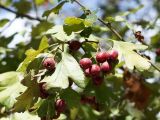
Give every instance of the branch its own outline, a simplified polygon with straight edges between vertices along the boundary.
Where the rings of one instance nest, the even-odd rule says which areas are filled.
[[[33,4],[36,15],[37,18],[38,16],[38,11],[37,6],[35,2],[35,0],[33,0]]]
[[[114,33],[121,41],[124,41],[123,37],[114,29],[110,23],[106,23],[106,22],[99,18],[98,17],[98,21],[99,21],[103,24],[110,29],[110,31]],[[91,14],[91,11],[87,9],[86,8],[86,7],[76,0],[73,1],[75,2],[85,11],[89,11]],[[160,72],[160,69],[155,66],[152,62],[150,62],[151,66],[155,67],[154,68]],[[144,41],[142,44],[147,45]]]
[[[29,15],[24,14],[19,12],[14,11],[2,5],[0,5],[0,8],[12,13],[17,15],[19,17],[23,17],[27,18],[31,20],[36,20],[40,22],[42,21],[40,18],[36,17],[36,18]]]
[[[121,41],[125,41],[124,40],[120,34],[114,29],[110,23],[107,23],[100,18],[98,18],[98,22],[99,21],[103,24],[110,29],[110,31],[116,35]],[[91,10],[87,10],[86,7],[76,0],[73,1],[75,2],[80,6],[81,6],[83,10],[91,12],[89,11]]]
[[[151,62],[149,61],[152,67],[156,69],[156,70],[160,72],[160,68],[159,68]]]

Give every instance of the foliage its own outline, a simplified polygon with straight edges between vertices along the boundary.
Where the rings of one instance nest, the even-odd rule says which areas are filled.
[[[101,5],[103,19],[99,18],[97,14],[98,10],[91,11],[76,0],[58,0],[58,2],[50,0],[5,0],[0,2],[0,10],[15,14],[15,18],[11,20],[5,17],[0,19],[0,97],[0,120],[29,120],[45,120],[58,119],[63,120],[67,119],[76,120],[127,120],[139,120],[143,119],[158,120],[158,115],[160,111],[159,83],[160,77],[160,43],[159,28],[157,24],[158,17],[153,21],[146,21],[139,19],[135,22],[130,19],[145,7],[145,5],[141,5],[139,0],[135,0],[136,7],[123,12],[118,6],[122,1],[108,1],[107,6]],[[63,20],[63,24],[57,26],[55,19],[60,19],[66,4],[73,5],[76,3],[80,6],[81,16],[66,16]],[[25,22],[25,28],[29,26],[29,30],[14,33],[8,36],[3,34],[18,18]],[[31,40],[17,43],[14,47],[9,47],[18,35],[27,36]],[[53,63],[47,62],[47,67],[54,67],[48,70],[43,63],[49,56],[55,60]],[[145,37],[147,32],[154,29],[154,33],[150,38],[148,42]],[[153,6],[159,15],[159,7],[158,0],[155,0]],[[104,62],[99,62],[97,59],[98,53],[100,58],[107,62],[104,66],[105,72],[101,70]],[[80,64],[78,62],[83,58],[88,58],[90,63],[85,62]],[[139,25],[144,31],[141,33],[135,26]],[[84,69],[81,64],[88,64],[89,68]],[[33,15],[32,11],[35,11],[35,15]],[[93,69],[93,64],[97,65]],[[57,103],[58,99],[61,102]]]

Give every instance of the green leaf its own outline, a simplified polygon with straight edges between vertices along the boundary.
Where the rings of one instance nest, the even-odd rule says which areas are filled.
[[[39,49],[37,51],[33,49],[31,49],[27,50],[25,54],[26,54],[27,57],[25,59],[20,65],[17,70],[17,71],[24,72],[25,72],[28,66],[36,57],[38,55],[42,52],[44,51],[42,50],[46,50],[44,49],[48,48],[49,44],[48,45],[48,40],[46,36],[44,36],[41,41],[40,46],[39,44]]]
[[[91,35],[92,31],[92,28],[90,27],[88,27],[84,29],[80,34],[82,37],[86,37],[87,38]]]
[[[65,22],[65,25],[63,26],[64,30],[67,34],[68,35],[69,35],[73,32],[77,32],[82,30],[86,27],[87,27],[91,26],[94,22],[94,18],[91,18],[94,16],[90,16],[90,17],[89,19],[89,15],[87,19],[83,19],[75,17],[67,17],[64,22]]]
[[[7,108],[12,108],[14,103],[16,102],[16,97],[17,97],[21,94],[19,93],[24,91],[26,87],[24,87],[21,83],[20,85],[20,80],[21,74],[18,72],[5,72],[7,73],[0,74],[0,97],[1,95],[0,100],[0,104],[4,105]]]
[[[71,35],[68,35],[64,32],[63,27],[64,26],[58,25],[55,26],[51,29],[46,32],[46,36],[47,34],[51,34],[53,38],[55,38],[61,41],[69,41],[75,38],[75,34],[72,33]]]
[[[67,53],[62,53],[62,60],[57,64],[55,72],[50,76],[45,78],[44,78],[43,82],[47,82],[46,85],[46,89],[55,88],[60,88],[64,89],[68,87],[69,85],[68,77],[69,78],[71,78],[75,83],[77,85],[82,88],[84,88],[86,85],[87,81],[85,81],[85,77],[82,70],[81,69],[78,63],[75,59],[74,57]]]
[[[83,30],[85,27],[83,23],[79,23],[81,24],[69,25],[64,25],[63,28],[64,32],[65,31],[67,35],[71,35],[73,31],[74,32],[77,32]]]
[[[62,9],[63,5],[68,1],[62,1],[62,2],[57,5],[57,6],[50,10],[45,11],[42,16],[43,17],[47,17],[52,13],[59,14],[59,11]]]
[[[85,26],[91,26],[92,24],[92,22],[88,20],[83,19],[75,17],[67,17],[64,22],[66,25],[74,25],[83,23]]]
[[[119,58],[120,60],[123,56],[125,61],[125,62],[128,68],[130,69],[134,69],[134,67],[135,67],[140,70],[140,71],[149,69],[151,65],[152,64],[150,64],[148,59],[142,57],[133,50],[143,50],[147,49],[147,46],[138,44],[129,43],[129,42],[113,41],[114,44],[113,49],[116,49],[119,53]]]
[[[141,111],[135,108],[133,104],[135,103],[131,103],[128,101],[126,101],[126,105],[124,109],[133,117],[138,120],[142,120],[145,116],[145,114]]]
[[[47,0],[35,0],[36,5],[43,5],[46,1]]]
[[[43,102],[37,111],[39,117],[47,117],[45,116],[49,117],[53,117],[55,115],[55,111],[54,102],[55,101],[54,98],[49,98],[43,101]]]
[[[160,34],[159,33],[151,37],[151,45],[157,48],[159,48],[160,44]]]
[[[0,22],[0,27],[2,27],[6,25],[9,21],[9,19],[1,19]]]
[[[30,114],[29,112],[26,112],[22,113],[12,113],[11,116],[4,117],[0,118],[0,120],[40,120],[40,119],[37,115],[33,114]]]
[[[80,102],[80,95],[75,91],[70,88],[67,89],[66,88],[62,94],[61,93],[61,98],[65,100],[67,104],[67,105],[70,109],[75,108],[77,108],[79,106]]]
[[[13,5],[17,10],[17,11],[24,14],[30,11],[32,7],[31,2],[30,2],[26,0],[22,0],[17,2],[16,1]]]
[[[40,93],[38,92],[40,92],[39,89],[39,85],[35,79],[33,79],[31,74],[29,73],[27,77],[25,77],[25,79],[23,81],[28,88],[27,87],[26,91],[23,92],[20,96],[16,98],[17,100],[18,101],[14,104],[14,108],[13,110],[17,112],[25,112],[23,111],[27,110],[33,106],[34,104],[38,99]]]
[[[44,21],[42,22],[41,22],[36,26],[32,28],[32,30],[31,34],[33,38],[39,38],[44,34],[45,34],[46,31],[53,27],[53,23],[47,22],[48,21]]]
[[[144,5],[141,5],[137,7],[133,9],[132,9],[129,11],[122,13],[120,13],[120,16],[126,16],[130,14],[134,14],[135,13],[144,7]]]
[[[97,21],[98,17],[96,15],[97,11],[93,11],[91,14],[87,15],[86,19],[84,20],[87,21],[89,24],[89,26],[92,25]]]

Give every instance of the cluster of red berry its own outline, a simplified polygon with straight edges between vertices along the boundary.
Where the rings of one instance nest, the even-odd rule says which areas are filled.
[[[141,33],[141,31],[138,31],[134,33],[135,37],[135,39],[136,37],[138,41],[143,43],[144,41],[144,37]]]
[[[110,50],[112,51],[104,52],[100,52],[96,54],[96,62],[97,60],[98,64],[92,64],[92,60],[89,58],[84,58],[79,61],[79,63],[82,69],[83,69],[86,76],[87,77],[92,77],[93,83],[95,85],[100,85],[103,81],[103,75],[102,77],[103,73],[102,75],[101,72],[104,73],[110,73],[111,71],[114,67],[111,63],[114,61],[116,61],[118,56],[118,52],[115,50]]]

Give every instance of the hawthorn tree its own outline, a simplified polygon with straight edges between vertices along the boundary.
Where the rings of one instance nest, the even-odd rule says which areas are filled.
[[[58,0],[58,4],[54,5],[53,1],[47,0],[22,0],[16,1],[8,0],[0,1],[0,11],[14,14],[15,18],[11,20],[6,18],[0,18],[1,33],[0,40],[0,91],[0,120],[7,120],[11,118],[11,120],[47,120],[58,119],[63,120],[67,119],[72,120],[139,120],[159,120],[158,115],[160,111],[160,94],[159,90],[160,82],[160,42],[159,29],[157,26],[158,17],[153,21],[138,20],[135,22],[129,22],[129,16],[137,12],[144,7],[139,0],[136,1],[137,5],[135,8],[121,13],[117,6],[121,1],[114,2],[109,0],[107,6],[102,5],[100,6],[103,13],[101,19],[97,14],[98,10],[93,11],[87,8],[77,0]],[[24,31],[22,35],[29,37],[30,41],[17,43],[14,48],[7,47],[19,32],[6,37],[3,32],[7,30],[14,21],[20,18],[26,22],[26,27],[31,26],[31,31]],[[57,26],[53,21],[53,15],[61,16],[61,9],[67,4],[78,5],[82,15],[76,16],[67,16],[64,20],[63,24]],[[145,39],[145,32],[156,29],[156,34],[152,36],[150,42]],[[153,5],[158,14],[160,10],[159,1],[154,0]],[[134,28],[135,24],[141,26],[144,30],[140,31]],[[30,11],[35,11],[35,16],[29,15]],[[44,13],[39,16],[39,10]],[[53,8],[48,9],[49,5]],[[125,34],[129,31],[129,35]]]

